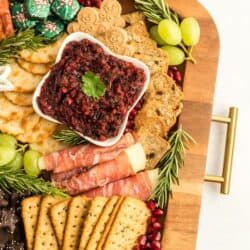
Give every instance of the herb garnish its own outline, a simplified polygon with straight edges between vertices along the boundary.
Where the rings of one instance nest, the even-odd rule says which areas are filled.
[[[166,206],[169,196],[172,196],[172,184],[179,184],[179,169],[184,166],[184,158],[185,152],[189,147],[189,145],[195,143],[194,139],[186,132],[180,127],[178,130],[172,133],[168,140],[171,147],[169,151],[165,154],[156,167],[160,169],[160,171],[158,183],[153,192],[150,199],[156,200],[157,203],[160,208],[164,208]]]
[[[35,33],[34,29],[25,29],[27,30],[20,31],[14,36],[5,39],[0,42],[0,65],[3,65],[8,63],[10,59],[14,58],[19,57],[18,52],[24,49],[32,49],[34,50],[39,48],[43,46],[44,44],[44,39],[43,37],[39,35],[35,35]]]
[[[65,144],[71,145],[75,145],[86,144],[89,142],[83,138],[75,132],[73,130],[67,129],[62,129],[64,130],[57,131],[53,136],[54,139]]]
[[[0,188],[7,192],[8,193],[12,191],[14,191],[20,194],[23,194],[27,192],[30,192],[34,194],[44,194],[63,197],[67,197],[67,194],[65,193],[61,190],[53,186],[51,183],[44,180],[40,178],[33,177],[28,175],[21,169],[16,170],[8,167],[1,167],[0,170]]]
[[[100,97],[104,96],[106,90],[106,86],[105,85],[101,80],[99,76],[90,71],[87,71],[82,77],[82,83],[83,81],[82,90],[87,96],[92,97],[93,97],[96,99],[100,98]]]

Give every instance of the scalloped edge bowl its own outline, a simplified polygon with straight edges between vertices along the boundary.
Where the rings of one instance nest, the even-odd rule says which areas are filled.
[[[64,49],[67,44],[72,41],[80,41],[84,39],[87,39],[94,43],[98,44],[103,48],[106,53],[114,56],[122,60],[133,63],[137,67],[143,70],[145,74],[146,78],[144,85],[138,97],[134,103],[128,111],[120,128],[117,136],[108,139],[104,141],[99,141],[84,135],[74,130],[78,134],[88,141],[94,144],[102,147],[106,147],[111,146],[118,142],[118,141],[122,136],[125,130],[129,115],[131,111],[136,105],[142,97],[146,91],[149,85],[150,81],[150,72],[148,67],[142,62],[134,58],[126,56],[119,55],[114,53],[107,47],[101,42],[90,35],[82,32],[76,32],[71,34],[65,39],[60,48],[56,59],[55,63],[58,63],[61,59]],[[42,117],[47,120],[60,124],[62,123],[55,119],[43,113],[39,106],[37,102],[37,97],[40,95],[41,89],[43,85],[50,73],[50,70],[43,78],[37,87],[34,93],[33,98],[33,102],[32,100],[34,110]]]

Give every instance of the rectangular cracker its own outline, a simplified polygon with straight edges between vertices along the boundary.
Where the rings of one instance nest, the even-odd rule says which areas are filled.
[[[103,250],[103,247],[105,243],[106,239],[108,236],[109,232],[114,220],[115,220],[117,214],[119,210],[121,205],[122,205],[124,199],[123,197],[119,197],[117,202],[112,212],[108,219],[108,221],[105,226],[105,229],[102,234],[97,246],[97,250]]]
[[[23,200],[21,204],[22,212],[22,217],[24,225],[26,241],[27,243],[27,250],[32,250],[34,239],[36,228],[38,217],[40,207],[41,197],[42,196],[32,196],[34,197],[30,197]]]
[[[69,205],[67,219],[64,233],[64,237],[62,250],[77,250],[79,246],[82,229],[84,221],[88,213],[89,208],[91,201],[90,199],[84,196],[79,196],[72,198],[72,199]]]
[[[50,221],[49,215],[49,211],[50,207],[62,200],[59,198],[54,197],[50,196],[45,196],[42,200],[41,202],[38,221],[36,231],[34,245],[33,250],[55,250],[59,249],[58,246],[55,234],[54,233],[52,225]]]
[[[91,202],[90,208],[89,209],[87,217],[86,215],[86,220],[84,221],[82,234],[81,236],[79,250],[84,250],[86,247],[90,237],[97,222],[108,200],[108,198],[104,197],[95,197]]]
[[[115,207],[119,199],[119,197],[118,196],[114,196],[109,199],[104,208],[96,224],[92,234],[88,242],[88,244],[86,250],[96,250],[97,248],[97,246],[101,238],[106,226]]]
[[[60,202],[50,208],[50,216],[51,222],[53,226],[56,236],[59,246],[62,246],[63,241],[64,231],[66,223],[68,207],[70,202],[70,199],[66,199],[68,200],[62,201]]]
[[[121,205],[109,232],[107,236],[104,244],[102,250],[128,250],[132,249],[136,246],[137,242],[139,236],[145,234],[147,229],[147,221],[151,213],[144,202],[140,200],[130,197],[126,197]]]

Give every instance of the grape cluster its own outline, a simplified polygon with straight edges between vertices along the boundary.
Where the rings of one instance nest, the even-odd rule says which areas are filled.
[[[170,65],[178,65],[182,64],[186,60],[190,60],[194,62],[196,61],[192,56],[192,47],[198,44],[200,37],[200,28],[199,24],[195,18],[191,17],[188,17],[183,19],[180,25],[174,21],[169,19],[165,19],[159,22],[159,24],[151,27],[150,32],[151,36],[163,50],[167,52],[170,61]]]
[[[82,5],[86,7],[95,7],[100,8],[101,6],[102,0],[78,0],[78,2]]]
[[[37,152],[33,150],[26,150],[26,149],[28,145],[18,144],[17,140],[12,136],[7,134],[0,134],[0,167],[4,167],[12,170],[13,171],[17,171],[23,168],[24,166],[24,171],[29,175],[37,177],[40,173],[40,170],[38,166],[38,160],[40,157],[40,153]]]

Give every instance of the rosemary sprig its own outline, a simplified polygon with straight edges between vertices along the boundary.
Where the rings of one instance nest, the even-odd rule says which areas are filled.
[[[135,0],[135,8],[143,12],[150,22],[157,24],[162,20],[165,19],[170,19],[179,24],[179,19],[175,12],[171,11],[169,7],[165,0]]]
[[[86,140],[79,135],[73,131],[69,129],[63,129],[65,130],[61,130],[55,133],[53,136],[54,139],[65,144],[71,145],[75,145],[86,144],[88,143],[87,140]]]
[[[10,59],[19,57],[18,56],[18,52],[24,49],[32,49],[34,50],[39,48],[43,46],[44,44],[44,39],[43,37],[39,35],[35,35],[35,33],[34,29],[27,29],[25,30],[19,31],[16,35],[6,39],[0,41],[0,65],[3,65],[8,63]]]
[[[14,170],[10,168],[5,167],[1,167],[0,170],[0,188],[9,193],[9,192],[14,191],[20,194],[22,194],[26,192],[30,192],[34,194],[44,194],[63,197],[67,197],[67,194],[65,193],[61,190],[53,186],[51,183],[44,180],[43,179],[30,176],[24,173],[23,170]]]
[[[180,128],[172,134],[169,138],[169,142],[171,147],[169,151],[165,154],[156,167],[158,167],[160,170],[158,183],[151,195],[150,199],[156,200],[159,207],[163,208],[166,206],[169,196],[172,196],[172,184],[179,184],[179,169],[184,166],[184,158],[185,152],[188,148],[190,144],[194,144],[195,142],[193,138],[186,132],[181,128]]]

